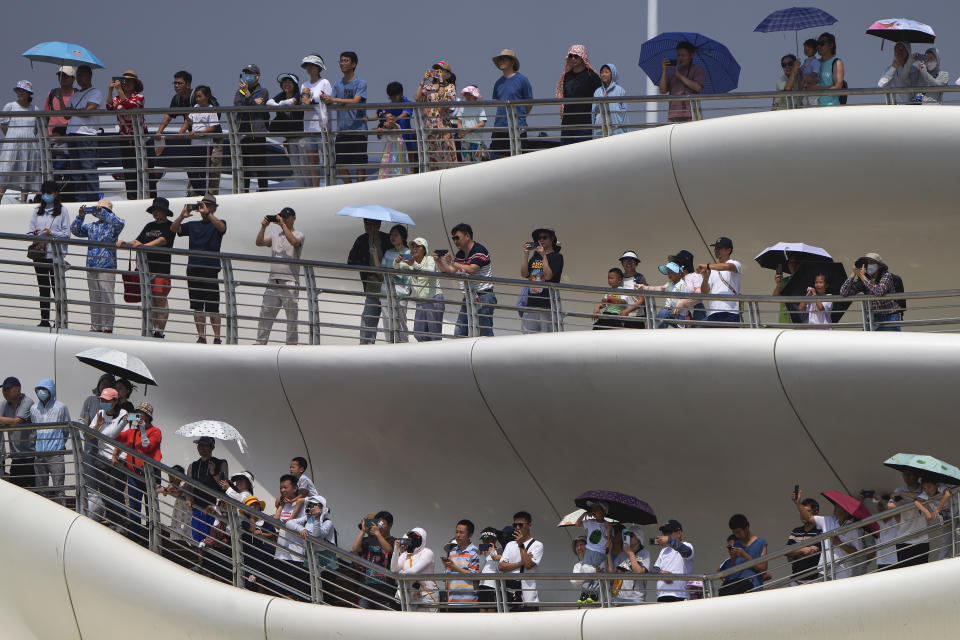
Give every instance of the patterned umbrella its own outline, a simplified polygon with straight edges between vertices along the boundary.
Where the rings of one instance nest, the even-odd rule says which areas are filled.
[[[667,58],[676,58],[676,47],[680,42],[689,41],[695,48],[692,62],[705,68],[705,79],[702,94],[724,93],[737,89],[741,67],[726,46],[710,38],[696,32],[669,32],[658,35],[644,43],[641,47],[639,65],[655,84],[659,83],[662,72],[662,59]]]
[[[583,509],[589,509],[591,504],[598,501],[605,502],[609,507],[608,516],[623,523],[629,523],[642,525],[653,524],[657,522],[657,518],[652,508],[645,502],[627,494],[606,490],[595,490],[586,492],[575,499],[575,505]]]
[[[941,483],[953,486],[960,484],[960,470],[955,466],[942,461],[932,456],[920,454],[899,453],[885,460],[884,465],[900,471],[910,469],[918,472],[922,477],[931,479]]]
[[[213,420],[202,420],[181,426],[175,433],[185,437],[203,437],[205,436],[227,441],[232,440],[236,441],[241,453],[245,453],[246,446],[246,442],[244,438],[237,429],[225,422]]]
[[[931,26],[914,20],[903,18],[877,20],[866,30],[866,34],[879,37],[885,40],[896,41],[905,41],[913,43],[934,43],[936,35]]]
[[[838,20],[827,12],[815,7],[792,7],[775,11],[767,16],[753,31],[757,32],[796,31],[819,26],[833,25]]]

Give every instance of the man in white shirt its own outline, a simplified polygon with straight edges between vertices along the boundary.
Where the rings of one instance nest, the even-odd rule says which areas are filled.
[[[322,133],[327,129],[328,117],[326,104],[322,101],[321,96],[325,95],[330,96],[333,92],[331,83],[326,78],[321,78],[321,74],[325,69],[324,59],[318,54],[309,54],[302,59],[301,68],[305,69],[309,75],[309,81],[304,82],[301,86],[301,103],[316,105],[315,113],[305,112],[303,122],[305,136],[302,140],[301,148],[307,157],[313,187],[321,186],[323,178],[323,164],[320,159],[320,155],[322,147]]]
[[[298,343],[298,291],[294,288],[298,286],[299,265],[282,262],[271,263],[268,286],[264,292],[256,344],[261,345],[267,344],[272,326],[281,306],[284,310],[286,318],[286,344],[294,345]],[[277,215],[264,217],[256,241],[256,246],[271,247],[273,259],[300,259],[304,238],[304,233],[294,230],[296,215],[294,209],[285,206]],[[280,226],[280,231],[265,238],[265,232],[270,223]]]
[[[694,565],[694,548],[691,543],[683,541],[683,533],[682,526],[679,521],[672,519],[659,528],[662,534],[655,539],[657,545],[663,546],[650,573],[665,574],[692,574]],[[674,581],[666,579],[657,581],[657,602],[675,602],[689,599],[689,593],[686,588],[686,581]]]
[[[544,549],[542,543],[532,538],[531,533],[532,517],[527,511],[520,511],[513,515],[514,540],[509,542],[505,547],[498,566],[500,573],[519,573],[526,574],[535,573],[541,563]],[[520,584],[511,586],[508,581],[510,608],[511,612],[534,611],[539,610],[539,599],[536,580],[517,580]]]
[[[730,259],[733,249],[733,244],[731,239],[727,237],[720,237],[712,245],[717,262],[697,265],[696,272],[702,275],[703,279],[699,293],[721,295],[736,295],[740,293],[740,289],[742,269],[740,262]],[[710,300],[708,304],[708,314],[706,320],[716,322],[740,323],[739,302],[729,300]]]
[[[71,169],[76,172],[72,179],[72,189],[76,196],[77,201],[98,201],[99,181],[97,171],[97,145],[96,140],[99,124],[95,118],[90,116],[72,116],[66,130],[71,161]],[[71,96],[68,106],[69,110],[96,110],[102,108],[104,104],[102,92],[92,86],[92,69],[87,65],[80,65],[77,69],[76,79],[80,88]]]

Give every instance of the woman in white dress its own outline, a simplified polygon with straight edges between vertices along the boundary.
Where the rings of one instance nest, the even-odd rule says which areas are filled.
[[[40,164],[39,143],[37,133],[37,120],[35,116],[21,116],[12,114],[20,112],[38,111],[37,107],[32,105],[33,93],[31,82],[24,80],[17,83],[15,90],[18,100],[5,104],[0,122],[0,131],[5,135],[0,145],[0,200],[9,186],[20,190],[20,203],[26,203],[30,192],[36,192],[39,180]]]

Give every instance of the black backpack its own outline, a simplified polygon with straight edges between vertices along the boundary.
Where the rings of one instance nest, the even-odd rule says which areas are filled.
[[[844,95],[839,96],[839,104],[843,105],[847,104],[848,96]],[[842,84],[842,89],[848,89],[848,84],[845,79]],[[836,63],[837,61],[841,59],[837,58],[832,64],[833,70],[835,73]]]
[[[895,292],[900,293],[904,292],[904,285],[901,277],[898,275],[891,272],[890,274],[893,282]],[[896,301],[899,307],[899,312],[904,313],[905,312],[907,305],[906,299],[898,299]]]

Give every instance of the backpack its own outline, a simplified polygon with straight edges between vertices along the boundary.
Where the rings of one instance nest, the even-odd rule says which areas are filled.
[[[839,104],[843,105],[847,104],[848,96],[844,95],[839,96]],[[848,89],[848,84],[845,79],[842,84],[842,89]],[[835,73],[836,62],[840,60],[838,57],[832,64],[833,70]]]
[[[891,272],[890,274],[893,282],[895,292],[900,293],[904,292],[904,287],[902,279],[900,276]],[[901,314],[905,312],[907,305],[906,299],[896,299]]]

